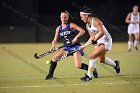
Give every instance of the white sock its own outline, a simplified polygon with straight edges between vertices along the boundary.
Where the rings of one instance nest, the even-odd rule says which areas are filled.
[[[113,67],[117,66],[116,65],[116,63],[112,60],[110,58],[106,57],[105,60],[105,64],[109,65]]]
[[[93,76],[93,72],[96,67],[96,60],[94,59],[90,59],[89,62],[88,72],[87,75],[91,78]]]
[[[128,49],[131,49],[132,43],[132,41],[128,41]]]
[[[138,41],[136,40],[134,40],[134,47],[137,47]]]

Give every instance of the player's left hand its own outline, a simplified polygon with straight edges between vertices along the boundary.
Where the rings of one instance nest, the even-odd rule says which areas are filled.
[[[84,46],[80,46],[79,49],[80,50],[84,50],[85,47]]]
[[[76,38],[75,37],[72,41],[73,44],[77,42],[79,40]]]

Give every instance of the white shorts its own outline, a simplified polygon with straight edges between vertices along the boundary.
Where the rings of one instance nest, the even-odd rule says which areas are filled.
[[[139,24],[133,25],[135,24],[129,24],[128,27],[128,34],[134,34],[139,33]]]
[[[112,39],[110,35],[109,34],[106,38],[105,36],[102,37],[98,40],[96,46],[95,44],[95,48],[100,45],[103,44],[105,45],[105,50],[111,50],[112,46]]]

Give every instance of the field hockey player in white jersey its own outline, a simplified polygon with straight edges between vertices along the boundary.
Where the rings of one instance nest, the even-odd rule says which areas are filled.
[[[133,12],[128,13],[127,18],[126,16],[125,22],[129,24],[128,27],[128,33],[129,37],[128,44],[128,51],[130,52],[132,48],[132,44],[134,40],[134,46],[137,51],[138,51],[138,49],[139,35],[140,34],[139,31],[140,17],[140,13],[138,11],[138,6],[136,5],[134,5],[133,10]]]
[[[114,61],[107,57],[106,58],[106,53],[109,49],[110,51],[112,47],[112,39],[110,35],[105,27],[101,21],[96,17],[92,14],[92,10],[89,7],[85,6],[81,9],[80,14],[81,19],[85,24],[86,22],[86,28],[90,36],[90,37],[86,43],[79,48],[84,49],[83,46],[90,42],[95,45],[95,49],[93,50],[92,51],[90,55],[89,56],[89,63],[88,72],[85,76],[80,78],[83,81],[88,81],[92,80],[92,78],[93,74],[92,74],[95,69],[96,71],[96,58],[98,58],[101,64],[102,63],[112,66],[115,69],[116,73],[120,73],[120,69],[119,62],[118,60]]]

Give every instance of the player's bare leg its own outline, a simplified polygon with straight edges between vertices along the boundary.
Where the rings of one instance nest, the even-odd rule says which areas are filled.
[[[45,79],[46,80],[54,79],[53,78],[54,71],[57,65],[57,59],[63,55],[67,53],[67,51],[65,51],[61,49],[61,50],[56,53],[52,58],[50,65],[49,72]]]

